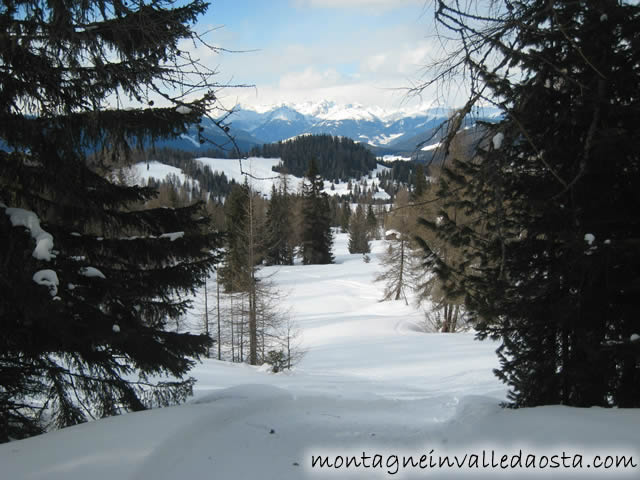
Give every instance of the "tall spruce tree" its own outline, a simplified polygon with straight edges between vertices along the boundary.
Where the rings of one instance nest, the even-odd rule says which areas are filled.
[[[415,168],[412,180],[413,180],[413,190],[412,194],[414,199],[418,199],[424,194],[427,189],[427,182],[424,168],[423,164],[418,163]]]
[[[304,264],[327,264],[332,263],[334,259],[332,254],[333,236],[331,229],[331,222],[328,196],[324,191],[324,182],[320,176],[314,160],[311,159],[302,190],[303,211],[302,226],[302,255]]]
[[[132,2],[89,0],[81,2],[4,1],[0,9],[0,194],[0,330],[0,442],[41,432],[50,426],[62,427],[121,412],[179,401],[189,394],[194,380],[183,377],[210,343],[208,336],[173,332],[169,320],[182,316],[190,305],[186,297],[202,284],[216,262],[217,235],[209,230],[201,203],[179,209],[142,209],[138,206],[155,197],[153,189],[115,184],[97,172],[121,160],[134,145],[180,134],[216,105],[211,73],[189,57],[180,42],[199,42],[192,25],[208,6],[200,0],[177,4],[163,0]],[[159,383],[151,376],[169,374],[177,379]],[[125,102],[131,102],[133,108],[118,108]],[[88,152],[95,152],[93,164],[87,158]]]
[[[363,253],[361,254],[370,253],[370,240],[369,229],[367,223],[367,218],[365,215],[364,210],[361,204],[357,205],[355,214],[351,217],[349,227],[349,236],[348,249],[350,254]]]
[[[464,37],[458,59],[473,80],[471,101],[453,120],[448,142],[475,101],[482,99],[498,104],[505,112],[503,121],[488,128],[473,160],[457,163],[458,171],[449,169],[441,193],[466,214],[465,222],[458,222],[441,210],[438,222],[424,222],[443,238],[462,246],[469,251],[466,261],[453,265],[430,250],[428,260],[453,290],[466,293],[466,303],[482,337],[500,339],[498,376],[512,388],[509,395],[513,407],[557,403],[578,406],[640,407],[640,345],[635,336],[640,330],[640,217],[635,206],[640,204],[640,91],[640,7],[637,3],[606,0],[584,2],[536,0],[521,2],[491,2],[493,15],[483,17],[460,9],[460,3],[438,0],[436,16],[441,26]]]
[[[347,233],[348,231],[350,219],[352,214],[351,210],[350,201],[346,200],[342,202],[341,210],[340,227],[342,233]]]
[[[240,185],[235,184],[225,204],[225,250],[223,264],[220,269],[220,280],[226,293],[244,291],[249,268],[247,260],[249,254],[247,235],[249,224],[249,197],[251,193],[247,182]]]
[[[367,216],[366,221],[369,234],[371,239],[380,239],[380,234],[378,226],[378,220],[374,212],[372,204],[369,204],[367,210]]]
[[[286,177],[282,177],[285,179],[281,188],[279,189],[274,185],[272,189],[267,215],[266,223],[267,245],[265,256],[265,260],[268,265],[292,265],[294,258],[294,248],[292,239],[293,231],[291,218],[292,214],[292,204],[290,196],[287,190]]]

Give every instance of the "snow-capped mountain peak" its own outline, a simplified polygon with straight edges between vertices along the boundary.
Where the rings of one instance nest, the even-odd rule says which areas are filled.
[[[319,102],[285,103],[266,105],[239,105],[238,111],[252,111],[259,114],[271,114],[275,111],[279,111],[283,109],[293,110],[307,117],[312,117],[327,120],[346,120],[387,121],[396,117],[409,116],[418,111],[426,111],[426,108],[418,107],[407,108],[387,109],[377,106],[366,106],[357,103],[339,104],[333,101],[325,100]]]
[[[331,101],[325,100],[320,102],[284,103],[272,105],[246,106],[238,106],[234,114],[229,118],[234,128],[248,132],[255,138],[265,143],[272,143],[305,134],[328,134],[352,138],[357,141],[384,148],[394,153],[412,151],[440,125],[447,120],[451,112],[450,108],[430,105],[414,106],[406,106],[394,109],[387,109],[376,106],[367,106],[355,103],[341,104]],[[480,113],[475,116],[487,119],[496,118],[497,109],[482,108]]]

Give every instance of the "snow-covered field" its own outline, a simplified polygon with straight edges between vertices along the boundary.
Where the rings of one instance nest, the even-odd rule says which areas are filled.
[[[195,159],[202,164],[209,167],[212,172],[224,173],[229,181],[233,180],[241,185],[247,179],[253,190],[266,196],[270,195],[273,186],[279,187],[282,181],[279,174],[273,171],[273,167],[280,165],[282,159],[276,158],[251,157],[241,160],[200,157]],[[132,166],[133,177],[132,182],[146,185],[150,177],[160,181],[171,175],[178,178],[182,184],[188,181],[197,182],[186,175],[181,169],[154,161],[138,163]],[[329,195],[349,195],[348,183],[337,183],[332,185],[332,181],[324,180],[324,191]],[[367,184],[370,189],[375,185],[379,187],[378,175],[390,168],[379,165],[370,174],[371,178],[364,177],[352,180],[353,185],[367,179]],[[302,178],[287,174],[289,192],[300,192],[303,180]],[[387,201],[390,197],[383,190],[375,194],[375,199]]]
[[[164,180],[171,175],[179,179],[180,183],[183,184],[193,181],[197,184],[197,181],[188,176],[179,168],[164,164],[157,161],[150,161],[148,162],[142,162],[135,164],[131,167],[133,174],[132,182],[139,183],[146,185],[149,179],[153,178],[158,181]]]
[[[271,191],[273,185],[279,186],[279,174],[271,169],[281,164],[281,158],[270,158],[252,157],[242,160],[211,158],[202,157],[195,160],[209,167],[212,172],[224,172],[227,178],[241,184],[245,181],[245,173],[251,175],[248,179],[253,189],[265,195],[270,195]],[[287,174],[291,190],[297,191],[302,180]]]
[[[280,480],[314,478],[522,478],[529,474],[536,478],[640,478],[640,412],[636,410],[579,409],[556,406],[517,410],[500,409],[507,390],[491,373],[497,365],[494,343],[473,341],[473,334],[429,334],[418,331],[424,314],[401,302],[379,302],[382,286],[373,283],[384,244],[376,241],[370,264],[363,262],[362,255],[348,255],[346,235],[338,235],[335,247],[336,265],[297,266],[264,269],[287,294],[285,299],[302,332],[306,355],[294,371],[274,375],[261,368],[206,360],[192,372],[198,379],[195,398],[186,405],[110,418],[0,446],[0,480],[37,479],[165,479]],[[633,455],[635,469],[595,469],[598,455],[606,464],[608,455]],[[452,462],[454,453],[467,469],[432,467],[446,454]],[[506,465],[514,468],[482,468],[483,463],[489,463],[499,464],[507,454]],[[327,455],[332,467],[321,468],[316,459]],[[561,466],[582,464],[582,468],[553,468],[554,460]]]

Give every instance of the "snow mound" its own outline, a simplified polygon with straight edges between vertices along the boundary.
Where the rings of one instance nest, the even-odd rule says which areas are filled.
[[[36,272],[33,276],[33,280],[36,284],[43,285],[49,287],[49,290],[52,297],[56,297],[58,290],[59,280],[57,274],[54,270],[49,269],[45,269]]]
[[[5,212],[10,218],[13,227],[21,226],[27,229],[36,243],[36,247],[33,251],[33,257],[39,260],[47,261],[51,261],[55,256],[53,249],[54,240],[51,234],[42,229],[39,218],[34,212],[20,208],[5,208]]]

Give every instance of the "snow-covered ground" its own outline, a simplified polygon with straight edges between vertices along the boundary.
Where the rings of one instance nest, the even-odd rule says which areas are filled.
[[[382,286],[373,282],[384,243],[375,241],[371,263],[365,263],[361,255],[348,255],[345,235],[337,235],[335,248],[336,264],[323,266],[293,266],[265,269],[265,274],[273,274],[276,285],[287,293],[285,300],[302,332],[306,355],[293,372],[270,374],[267,369],[207,360],[192,371],[198,379],[195,398],[185,405],[105,419],[0,446],[0,480],[37,479],[219,479],[223,480],[333,478],[527,478],[528,473],[534,478],[640,478],[640,411],[617,409],[579,409],[555,406],[516,410],[500,409],[507,390],[491,373],[496,366],[495,343],[474,341],[473,334],[431,334],[420,332],[424,314],[401,302],[379,302]],[[599,455],[606,464],[606,455],[632,455],[636,467],[619,470],[595,468]],[[432,467],[446,454],[452,462],[454,453],[467,469]],[[482,468],[483,463],[489,463],[501,464],[503,454],[514,468]],[[327,456],[332,467],[320,468],[317,456]],[[561,466],[582,464],[582,468],[552,468],[555,460]]]
[[[252,189],[266,196],[270,196],[273,184],[278,188],[282,183],[281,175],[273,171],[273,167],[280,165],[282,160],[278,158],[249,157],[240,161],[232,159],[209,158],[203,157],[195,159],[200,163],[209,167],[212,172],[224,173],[229,181],[233,180],[237,183],[243,184],[246,178]],[[171,175],[179,179],[182,184],[188,181],[198,182],[185,174],[181,169],[154,161],[138,163],[132,166],[133,177],[132,182],[146,185],[150,177],[160,181]],[[352,185],[367,180],[369,189],[379,185],[378,175],[390,168],[378,164],[370,173],[371,178],[364,176],[359,179],[352,179]],[[348,182],[333,184],[333,190],[331,181],[324,180],[324,191],[329,195],[349,195]],[[300,192],[303,180],[302,178],[287,174],[288,188],[290,192]],[[386,200],[391,199],[386,192],[380,191],[374,198],[378,200]]]
[[[279,173],[273,171],[273,167],[280,165],[282,161],[280,158],[272,158],[250,157],[241,161],[230,159],[208,158],[199,158],[195,159],[202,164],[208,166],[212,172],[224,172],[227,178],[241,184],[245,181],[245,173],[251,176],[247,178],[253,189],[265,195],[270,195],[273,184],[280,185]],[[291,175],[287,175],[289,182],[289,188],[293,191],[297,191],[300,185],[302,180]]]
[[[378,158],[382,160],[383,161],[387,162],[402,161],[412,161],[411,157],[406,157],[398,155],[392,155],[388,154]]]
[[[179,168],[164,164],[157,161],[150,161],[148,162],[142,162],[135,164],[131,167],[133,174],[132,182],[146,185],[149,179],[153,178],[157,181],[162,181],[171,176],[177,177],[182,185],[188,182],[198,183],[197,181],[188,176]]]

